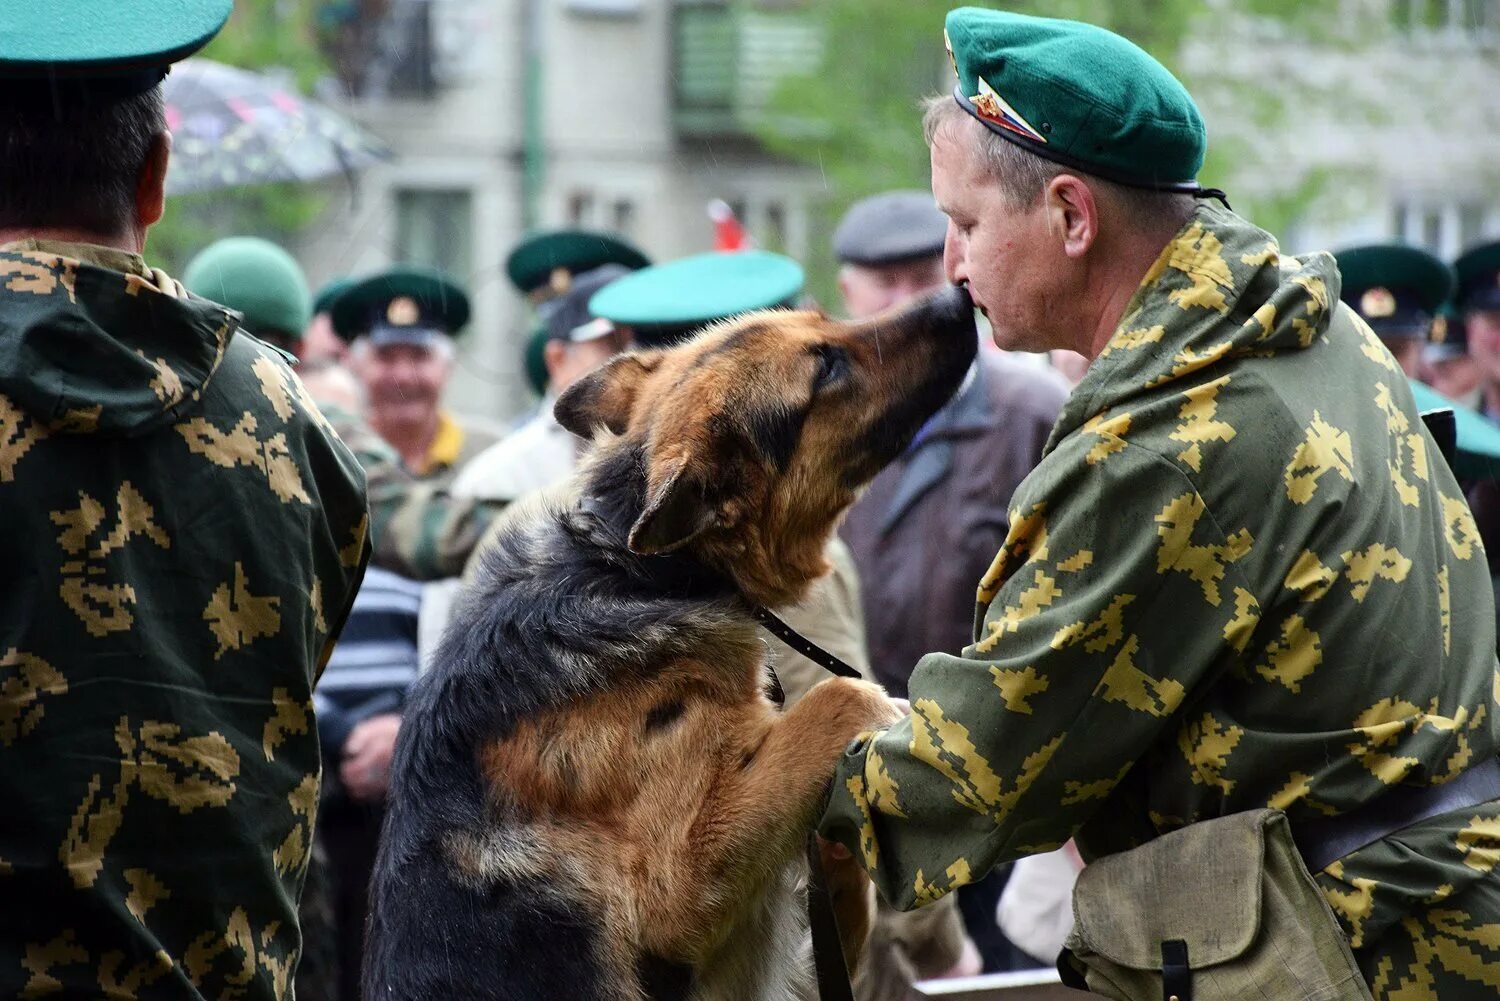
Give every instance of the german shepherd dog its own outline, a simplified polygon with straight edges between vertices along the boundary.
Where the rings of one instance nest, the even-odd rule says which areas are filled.
[[[794,603],[826,568],[822,553],[841,513],[955,391],[977,351],[967,291],[951,287],[905,310],[858,323],[838,322],[815,312],[767,311],[724,322],[676,349],[621,355],[567,389],[554,408],[559,422],[594,445],[569,487],[510,510],[439,649],[434,668],[415,685],[405,709],[371,896],[364,979],[367,1001],[465,998],[582,1001],[661,999],[779,999],[805,995],[811,980],[795,893],[801,847],[821,807],[835,764],[851,738],[896,719],[893,705],[874,684],[832,677],[784,713],[767,698],[763,648],[751,610]],[[856,955],[868,929],[870,892],[856,861],[843,860],[829,876],[848,959]]]

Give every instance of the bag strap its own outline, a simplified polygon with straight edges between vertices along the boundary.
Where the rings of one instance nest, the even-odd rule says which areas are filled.
[[[807,891],[807,906],[817,984],[820,1001],[854,1001],[849,976],[844,959],[836,918],[824,871],[816,834],[810,834],[807,841],[808,882]]]
[[[1163,1001],[1192,1001],[1191,988],[1192,984],[1187,945],[1183,939],[1165,940],[1161,944],[1162,965]]]

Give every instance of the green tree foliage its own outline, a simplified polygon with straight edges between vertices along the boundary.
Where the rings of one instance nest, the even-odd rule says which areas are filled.
[[[164,219],[151,231],[149,256],[154,264],[179,274],[193,255],[213,240],[232,235],[257,235],[282,243],[319,216],[327,199],[319,192],[298,184],[274,184],[170,197]],[[330,71],[316,37],[323,3],[318,0],[236,0],[230,21],[199,55],[242,68],[288,74],[304,94]]]
[[[815,0],[796,15],[814,20],[825,37],[822,60],[778,85],[758,134],[772,151],[821,170],[830,196],[815,210],[814,233],[828,234],[849,203],[890,188],[927,188],[929,181],[928,153],[920,129],[921,102],[927,96],[949,92],[954,81],[942,40],[942,24],[952,0]],[[1215,30],[1215,5],[1203,0],[1014,0],[997,6],[1023,13],[1078,19],[1110,28],[1128,37],[1181,76],[1180,55],[1193,32]],[[1306,4],[1298,0],[1237,0],[1234,11],[1280,22],[1287,27],[1314,31],[1333,5]],[[836,302],[834,267],[825,246],[813,248],[809,274],[812,292],[824,303]],[[1277,217],[1284,220],[1317,194],[1324,177],[1315,185],[1302,184],[1276,201]],[[1202,175],[1206,185],[1222,175],[1224,157],[1213,151]]]

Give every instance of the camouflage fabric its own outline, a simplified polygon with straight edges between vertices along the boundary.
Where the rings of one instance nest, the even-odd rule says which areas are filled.
[[[122,251],[27,241],[0,248],[0,538],[0,796],[8,818],[0,837],[0,996],[27,998],[288,998],[300,947],[297,907],[310,847],[319,785],[319,757],[310,697],[315,678],[341,627],[369,555],[363,477],[277,351],[236,330],[235,317]]]
[[[448,491],[451,474],[419,480],[406,471],[396,451],[357,415],[327,405],[323,408],[339,435],[356,456],[367,477],[373,551],[372,562],[395,573],[418,580],[431,580],[459,576],[473,551],[505,504],[497,501],[453,497]]]
[[[1266,805],[1284,809],[1292,821],[1341,813],[1377,797],[1389,784],[1438,785],[1497,750],[1495,626],[1485,555],[1463,495],[1421,423],[1399,367],[1365,324],[1338,302],[1339,278],[1330,256],[1284,257],[1272,239],[1225,209],[1204,202],[1150,268],[1117,330],[1065,406],[1040,464],[1015,495],[1008,538],[979,586],[975,641],[960,656],[929,654],[911,679],[912,717],[854,743],[842,761],[821,830],[857,850],[885,895],[906,908],[935,899],[1007,860],[1057,847],[1075,831],[1086,858],[1121,850],[1193,821]],[[1337,862],[1317,877],[1357,949],[1380,950],[1383,939],[1441,929],[1446,941],[1384,966],[1391,996],[1444,970],[1500,987],[1494,866],[1500,855],[1500,803],[1426,820]]]

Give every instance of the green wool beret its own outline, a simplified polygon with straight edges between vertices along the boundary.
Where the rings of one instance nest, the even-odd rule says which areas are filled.
[[[217,241],[197,254],[189,263],[182,277],[183,285],[193,294],[222,304],[244,314],[246,329],[258,336],[277,334],[299,342],[312,316],[311,297],[302,269],[290,254],[270,241],[254,237],[231,237]]]
[[[954,95],[961,107],[995,133],[1044,158],[1117,183],[1159,190],[1200,193],[1196,178],[1206,153],[1206,132],[1199,110],[1186,89],[1164,66],[1133,43],[1108,30],[1078,22],[966,6],[948,13],[944,33],[959,81]]]
[[[1483,244],[1470,248],[1453,263],[1458,280],[1457,303],[1462,310],[1500,310],[1500,241]]]
[[[335,302],[342,294],[357,285],[357,280],[348,276],[344,276],[330,280],[318,289],[313,299],[313,314],[330,313]]]

